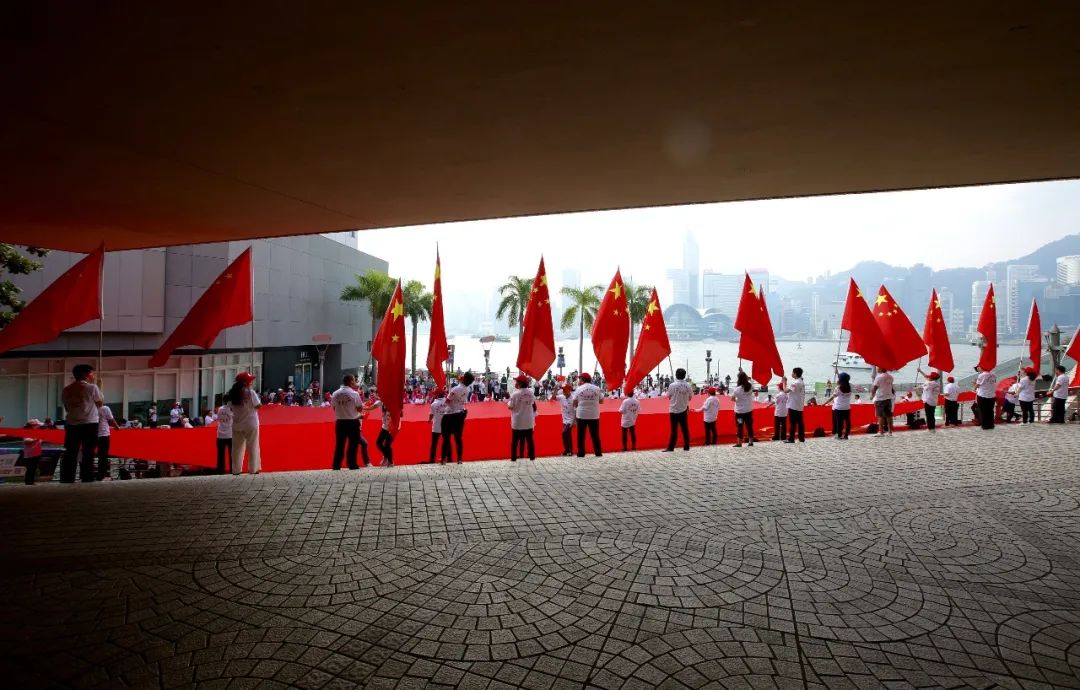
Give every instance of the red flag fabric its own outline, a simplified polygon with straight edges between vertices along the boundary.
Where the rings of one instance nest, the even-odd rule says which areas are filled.
[[[1066,350],[1065,355],[1078,363],[1072,380],[1069,387],[1076,386],[1080,386],[1080,327],[1079,325]]]
[[[748,274],[745,274],[743,288],[734,324],[734,328],[740,332],[738,357],[752,362],[751,376],[762,385],[768,385],[774,371],[783,376],[783,369],[776,346],[772,327],[763,296],[755,288]]]
[[[873,312],[879,328],[895,358],[893,365],[888,369],[898,369],[909,363],[927,354],[926,345],[918,332],[883,284],[881,285],[874,304]]]
[[[997,322],[996,301],[992,282],[988,289],[976,330],[982,335],[985,341],[978,364],[979,368],[983,370],[991,370],[997,366]]]
[[[403,410],[406,363],[405,336],[405,324],[402,289],[400,279],[372,344],[372,355],[378,362],[377,381],[377,392],[384,409],[390,416],[390,433],[396,435]]]
[[[951,372],[954,367],[954,362],[946,324],[939,299],[934,289],[927,311],[923,334],[923,341],[927,348],[929,354],[928,363],[930,367],[946,372]]]
[[[523,328],[517,360],[517,369],[538,380],[544,376],[555,359],[556,354],[552,315],[547,276],[543,258],[541,257],[539,267],[535,277],[523,319]]]
[[[1029,357],[1032,361],[1032,365],[1037,376],[1040,372],[1042,355],[1041,346],[1042,341],[1041,320],[1036,300],[1033,297],[1026,334],[1026,339],[1029,345]]]
[[[618,269],[598,308],[591,334],[593,348],[597,361],[603,372],[606,386],[609,390],[619,389],[624,381],[626,369],[626,359],[629,342],[629,333],[630,321],[624,286],[620,271]]]
[[[624,395],[631,396],[635,387],[655,367],[671,354],[671,348],[662,311],[659,304],[658,293],[654,288],[646,309],[635,351],[624,384]]]
[[[149,366],[153,368],[162,366],[177,348],[187,345],[194,345],[204,349],[209,348],[223,329],[251,322],[253,317],[251,249],[247,248],[218,277],[196,302],[186,316],[150,359]]]
[[[893,369],[896,358],[890,348],[854,279],[850,279],[849,289],[840,327],[850,333],[848,351],[861,355],[867,363],[885,369]]]
[[[443,364],[449,357],[445,325],[441,284],[441,261],[437,250],[437,255],[433,291],[428,355],[426,363],[429,372],[439,389],[446,389],[446,377]]]
[[[101,286],[104,258],[104,244],[98,249],[84,257],[56,280],[20,311],[16,318],[0,331],[0,353],[28,345],[49,342],[57,338],[63,331],[102,317],[101,302]]]

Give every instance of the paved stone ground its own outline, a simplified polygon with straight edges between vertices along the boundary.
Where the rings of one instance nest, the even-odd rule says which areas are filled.
[[[285,687],[405,686],[522,687],[888,687],[1080,687],[1080,428],[1039,426],[901,433],[892,438],[713,448],[664,455],[654,452],[528,462],[120,482],[88,486],[5,487],[0,492],[4,534],[0,547],[0,579],[7,597],[0,614],[0,675],[6,686]]]

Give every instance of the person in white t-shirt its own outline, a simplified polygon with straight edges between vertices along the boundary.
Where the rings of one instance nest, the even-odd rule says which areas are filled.
[[[251,387],[255,377],[249,372],[240,372],[236,377],[235,382],[226,396],[232,412],[233,420],[233,434],[231,460],[233,476],[241,475],[246,455],[248,463],[249,474],[258,474],[261,469],[261,459],[259,443],[259,425],[258,408],[262,405],[258,395]]]
[[[217,410],[216,415],[217,426],[216,433],[216,474],[225,474],[227,471],[225,458],[227,452],[229,456],[229,465],[231,469],[232,455],[233,417],[232,409],[226,400]]]
[[[470,389],[475,379],[471,372],[466,372],[447,394],[446,399],[447,408],[442,420],[444,451],[448,462],[453,460],[453,450],[451,442],[456,446],[458,458],[456,463],[461,464],[463,457],[463,433],[466,414],[465,405],[470,395]]]
[[[718,435],[716,427],[720,404],[716,388],[710,387],[706,389],[706,397],[700,408],[695,409],[695,412],[701,412],[703,415],[704,437],[704,445],[708,446],[716,444]]]
[[[601,457],[602,453],[599,424],[601,402],[604,396],[601,390],[595,385],[591,383],[591,375],[586,372],[579,375],[579,385],[574,393],[573,400],[577,425],[577,443],[578,449],[577,456],[582,459],[585,455],[585,438],[587,430],[592,442],[595,456]]]
[[[335,417],[335,443],[332,459],[332,470],[340,470],[343,458],[348,468],[352,470],[358,469],[357,457],[358,452],[362,453],[364,467],[370,464],[366,439],[361,434],[363,401],[358,391],[359,386],[354,375],[345,373],[342,382],[342,386],[331,395],[331,403]]]
[[[926,377],[927,380],[923,387],[921,398],[924,408],[928,431],[935,431],[936,419],[936,408],[941,392],[940,377],[940,373],[936,371],[932,371],[928,373],[923,372],[920,367],[917,372]]]
[[[852,389],[850,383],[850,375],[846,372],[839,372],[837,380],[837,384],[831,395],[822,404],[828,404],[831,400],[832,406],[833,432],[838,440],[847,440],[850,434],[851,422]]]
[[[731,397],[734,402],[737,441],[733,447],[741,447],[745,431],[749,446],[753,446],[755,440],[754,436],[752,412],[754,400],[753,387],[746,373],[740,370],[737,375],[736,382],[732,389]]]
[[[675,447],[679,430],[681,430],[683,438],[683,450],[690,451],[690,438],[688,418],[688,408],[690,399],[692,395],[692,389],[689,383],[685,381],[686,375],[685,369],[680,368],[675,371],[675,380],[668,387],[666,394],[669,399],[669,411],[670,433],[668,444],[663,452],[673,452]]]
[[[893,387],[894,379],[887,369],[880,369],[873,382],[871,389],[871,394],[874,404],[879,427],[877,436],[892,435],[893,431],[892,425],[893,417],[893,404],[895,392]]]
[[[169,416],[170,420],[169,425],[173,428],[181,428],[184,411],[180,401],[175,401],[169,412]]]
[[[778,393],[773,397],[772,405],[774,408],[774,428],[773,441],[784,441],[786,437],[789,396],[786,389],[786,382],[782,379],[778,385]]]
[[[1068,397],[1069,381],[1064,365],[1057,365],[1055,368],[1055,377],[1050,389],[1051,405],[1051,415],[1049,423],[1065,423],[1066,409],[1066,402]]]
[[[103,404],[99,409],[99,419],[97,449],[98,466],[95,478],[99,482],[110,475],[110,463],[109,454],[111,438],[111,429],[119,427],[109,406]]]
[[[799,443],[805,442],[805,423],[803,418],[805,393],[805,384],[802,377],[804,371],[796,366],[792,371],[792,379],[787,383],[788,399],[788,434],[787,443],[794,443],[797,434]]]
[[[441,464],[445,464],[448,460],[449,445],[443,438],[443,421],[447,407],[445,399],[445,391],[438,389],[432,393],[433,399],[430,405],[429,418],[431,425],[431,440],[428,464],[434,464],[440,441],[443,440],[442,451],[439,455]]]
[[[943,389],[944,405],[945,426],[954,425],[960,425],[959,414],[959,403],[960,389],[953,376],[949,375],[946,380],[946,383]]]
[[[556,399],[560,406],[562,427],[561,437],[563,445],[563,457],[574,456],[573,445],[573,432],[576,422],[576,416],[574,404],[572,397],[573,389],[569,383],[563,385],[556,397]]]
[[[635,397],[628,397],[623,400],[619,409],[620,417],[622,449],[624,452],[628,450],[628,438],[630,443],[629,449],[636,450],[636,421],[640,412],[640,403]]]
[[[98,438],[100,415],[98,409],[104,405],[104,400],[100,390],[95,383],[96,375],[95,367],[88,364],[78,364],[72,370],[74,381],[62,390],[61,400],[65,410],[64,441],[64,450],[60,465],[60,482],[65,483],[74,483],[75,479],[77,458],[81,450],[81,458],[78,465],[81,482],[92,482],[94,478],[94,459]]]
[[[1002,408],[1002,421],[1006,423],[1010,423],[1020,416],[1016,411],[1016,407],[1018,402],[1019,386],[1019,381],[1022,376],[1018,376],[1016,380],[1005,390]]]
[[[512,438],[510,460],[515,463],[519,456],[523,456],[527,453],[530,460],[535,460],[535,445],[533,432],[535,424],[536,406],[536,398],[528,376],[521,374],[514,378],[515,388],[506,405],[511,410],[511,422]]]
[[[975,371],[979,371],[975,381],[974,388],[976,395],[976,405],[978,410],[979,422],[983,430],[994,429],[997,386],[997,378],[993,371],[988,369],[980,371],[977,366]]]
[[[1017,393],[1018,403],[1021,409],[1021,424],[1027,424],[1034,423],[1035,419],[1034,415],[1035,383],[1037,375],[1036,370],[1032,367],[1027,367],[1017,382]]]

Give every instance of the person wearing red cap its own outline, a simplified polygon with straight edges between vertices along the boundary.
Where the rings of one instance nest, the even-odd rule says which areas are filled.
[[[442,452],[440,456],[440,464],[445,464],[448,460],[449,445],[443,436],[443,421],[447,407],[445,400],[445,393],[442,389],[438,389],[433,392],[433,399],[430,405],[429,418],[432,432],[428,464],[434,464],[440,440],[443,439]]]
[[[240,372],[236,377],[235,382],[226,396],[233,414],[233,433],[231,455],[232,471],[235,477],[242,473],[246,451],[249,474],[259,474],[261,467],[259,440],[259,419],[257,410],[262,405],[258,394],[251,388],[255,378],[250,372]]]
[[[708,446],[716,444],[717,440],[717,433],[716,426],[720,404],[719,400],[716,396],[717,391],[715,387],[710,387],[705,390],[707,396],[701,407],[694,410],[703,414],[704,436],[704,445]]]
[[[994,430],[997,383],[997,378],[993,370],[988,368],[981,370],[978,366],[975,371],[979,371],[973,387],[976,394],[976,403],[980,425],[983,430]]]
[[[577,423],[577,443],[578,449],[577,456],[582,459],[585,455],[585,438],[587,430],[591,439],[595,456],[600,458],[602,454],[599,425],[600,411],[600,406],[604,396],[602,391],[595,385],[591,383],[591,374],[584,372],[579,375],[579,385],[574,394],[573,400]]]
[[[629,396],[622,400],[619,408],[620,418],[622,449],[624,452],[628,450],[628,439],[630,440],[630,450],[636,450],[636,421],[640,412],[640,402],[633,396]]]
[[[960,389],[953,376],[949,375],[946,379],[946,383],[943,390],[944,404],[944,422],[945,426],[954,425],[960,425],[959,414],[959,403]]]
[[[940,394],[940,373],[936,371],[925,373],[921,369],[917,369],[918,373],[924,376],[927,380],[923,387],[921,399],[924,405],[924,409],[928,431],[935,431],[936,419],[936,408]]]
[[[1028,367],[1024,369],[1024,375],[1020,377],[1017,382],[1017,396],[1021,411],[1021,424],[1027,424],[1034,423],[1035,419],[1033,407],[1035,398],[1035,383],[1037,375],[1034,367]]]
[[[560,404],[562,428],[563,457],[574,456],[573,445],[573,436],[572,432],[576,422],[576,415],[572,397],[573,387],[568,383],[563,385],[555,398]]]
[[[535,424],[536,404],[536,398],[528,376],[521,374],[514,378],[515,388],[506,405],[511,410],[511,422],[512,438],[510,460],[515,463],[519,456],[527,453],[530,460],[535,460],[535,449],[533,432]]]

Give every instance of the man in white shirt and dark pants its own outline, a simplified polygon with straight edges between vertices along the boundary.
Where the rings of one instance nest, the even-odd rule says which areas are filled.
[[[572,395],[573,390],[570,384],[564,384],[557,397],[561,411],[563,452],[563,456],[574,456],[572,431],[576,423],[576,415]]]
[[[788,399],[788,437],[785,443],[794,443],[796,434],[800,443],[805,443],[805,424],[803,416],[805,393],[805,384],[802,378],[803,369],[796,367],[791,370],[793,378],[787,383]]]
[[[343,456],[349,469],[358,469],[357,460],[358,450],[362,452],[364,466],[370,465],[367,449],[367,443],[361,433],[361,412],[363,408],[363,401],[358,391],[355,377],[351,374],[347,374],[343,377],[342,386],[331,396],[331,403],[335,416],[335,445],[332,461],[332,470],[340,470]]]
[[[76,459],[80,452],[79,471],[81,482],[92,482],[94,478],[94,458],[97,444],[100,418],[99,409],[104,403],[100,389],[95,385],[96,372],[94,367],[88,364],[75,365],[72,371],[75,381],[63,389],[61,399],[66,413],[65,422],[64,451],[61,461],[60,482],[65,483],[75,483]]]
[[[979,415],[979,421],[982,429],[994,429],[994,423],[997,381],[996,376],[992,370],[983,370],[977,375],[974,387]]]
[[[233,432],[233,416],[232,409],[226,400],[216,411],[216,474],[224,474],[231,469],[232,461],[231,449]],[[227,453],[229,457],[228,469],[226,465],[225,457]]]
[[[893,404],[895,394],[893,385],[895,378],[885,369],[881,369],[875,377],[871,390],[871,394],[875,407],[875,412],[878,419],[879,428],[877,436],[892,435]]]
[[[601,403],[604,398],[603,392],[595,385],[591,383],[591,375],[587,373],[580,373],[579,378],[580,384],[574,394],[573,400],[577,423],[577,437],[578,451],[577,456],[582,459],[585,455],[585,438],[587,430],[591,438],[594,451],[596,457],[601,457],[602,453],[599,427],[600,407]]]
[[[99,407],[99,418],[97,452],[98,467],[95,479],[99,482],[110,475],[110,463],[109,456],[111,437],[111,429],[119,427],[110,408],[104,404]]]
[[[1051,404],[1051,415],[1048,423],[1065,423],[1066,403],[1068,395],[1069,381],[1066,372],[1066,368],[1062,365],[1055,366],[1055,378],[1050,390]]]
[[[461,464],[463,457],[463,432],[466,414],[465,405],[470,393],[470,388],[475,380],[472,372],[466,372],[457,384],[451,388],[446,397],[446,410],[442,420],[442,428],[444,448],[443,452],[448,462],[453,460],[453,449],[450,444],[452,440],[456,447],[458,456],[457,463]]]
[[[944,423],[946,426],[953,425],[960,425],[959,414],[959,401],[960,389],[953,376],[947,376],[947,382],[943,390],[945,419]]]
[[[678,432],[681,428],[684,443],[683,448],[687,452],[690,448],[690,439],[688,419],[688,407],[692,392],[690,384],[685,381],[686,373],[685,369],[680,368],[675,371],[676,380],[668,386],[670,433],[668,445],[663,452],[673,452],[677,439]]]

